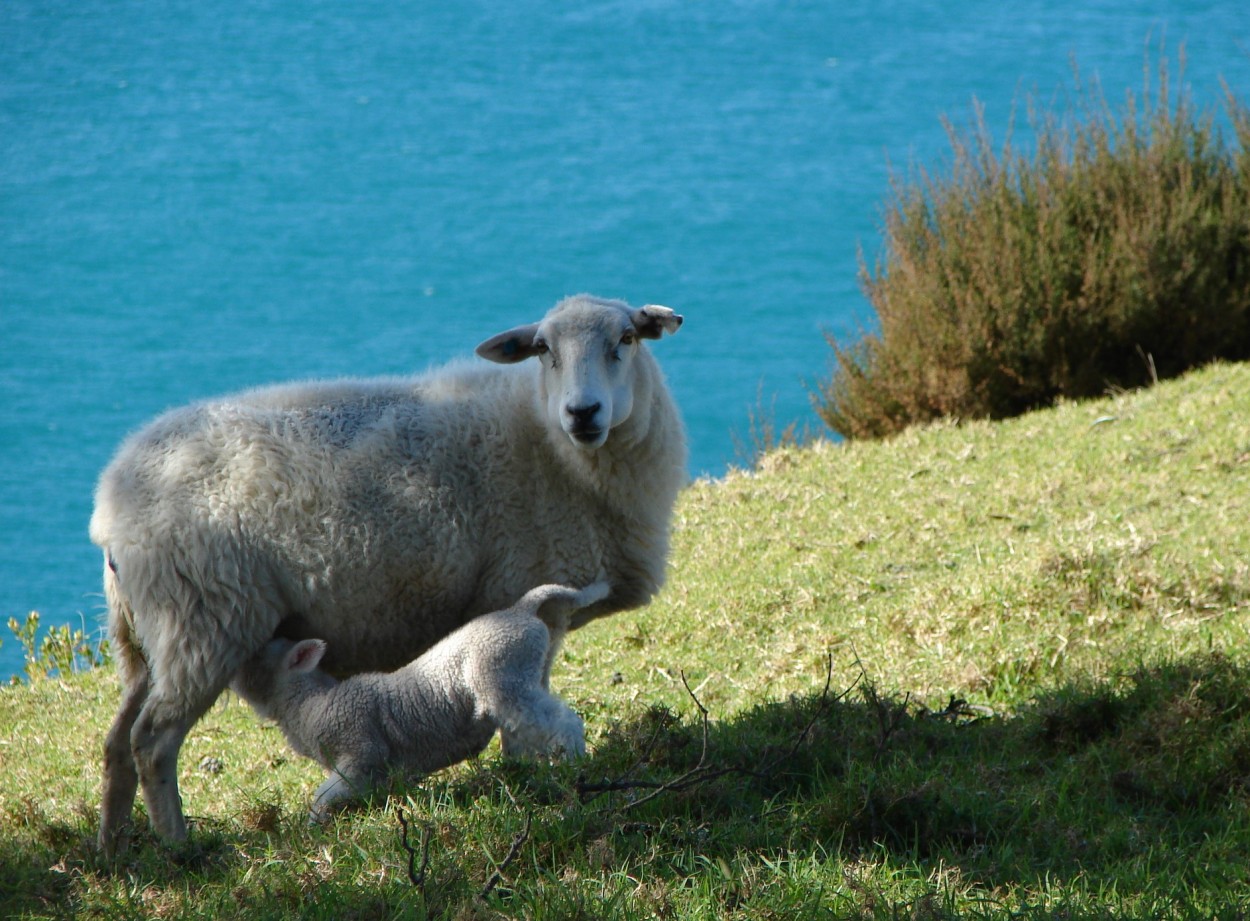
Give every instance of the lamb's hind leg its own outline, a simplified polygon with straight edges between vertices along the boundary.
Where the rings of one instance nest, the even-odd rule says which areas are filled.
[[[580,717],[548,689],[550,671],[565,632],[563,618],[554,618],[545,624],[535,619],[526,623],[520,635],[502,643],[489,643],[479,650],[481,673],[491,677],[475,682],[473,690],[480,706],[500,728],[502,752],[509,756],[562,754],[567,757],[577,757],[585,754],[584,726]]]
[[[553,667],[567,633],[567,625],[562,622],[552,625],[548,624],[549,638],[542,668],[541,685],[544,690],[548,690],[550,686],[550,678]]]

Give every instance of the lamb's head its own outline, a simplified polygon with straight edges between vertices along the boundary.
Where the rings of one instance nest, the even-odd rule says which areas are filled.
[[[634,409],[641,339],[659,339],[664,332],[675,333],[684,319],[669,308],[653,304],[634,309],[622,302],[578,294],[559,303],[540,322],[514,328],[488,339],[477,348],[477,355],[496,362],[511,363],[538,356],[542,364],[540,378],[549,424],[560,429],[577,445],[590,451],[605,444],[612,429],[627,421]]]
[[[309,686],[334,682],[333,678],[317,668],[327,649],[326,643],[318,638],[296,641],[280,638],[269,641],[264,648],[241,666],[232,679],[230,687],[264,717],[279,720],[288,703],[303,696]]]

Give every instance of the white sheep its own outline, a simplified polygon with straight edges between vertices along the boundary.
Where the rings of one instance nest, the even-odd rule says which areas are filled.
[[[166,841],[187,836],[177,783],[177,755],[188,730],[211,706],[239,667],[275,636],[326,639],[326,669],[345,674],[398,668],[470,619],[506,607],[534,585],[610,583],[608,598],[550,622],[554,639],[594,618],[647,603],[664,581],[672,507],[687,474],[684,429],[658,366],[643,342],[677,330],[683,319],[664,306],[632,307],[582,294],[560,302],[540,322],[511,329],[481,343],[476,352],[498,365],[455,364],[414,378],[295,384],[266,388],[169,412],[127,440],[100,479],[89,533],[104,552],[110,633],[123,682],[122,703],[106,739],[99,843],[110,854],[123,845],[137,786],[141,788],[152,827]]]
[[[317,666],[328,647],[321,639],[275,639],[238,671],[230,686],[261,715],[276,722],[295,751],[324,765],[331,773],[315,793],[309,820],[324,822],[337,807],[375,787],[390,768],[400,767],[426,775],[480,753],[499,729],[504,755],[582,755],[585,751],[583,723],[576,713],[544,687],[547,663],[554,652],[550,631],[538,616],[539,608],[576,610],[607,597],[608,583],[600,582],[581,590],[553,584],[534,588],[510,608],[473,619],[403,668],[389,673],[362,673],[340,682]]]

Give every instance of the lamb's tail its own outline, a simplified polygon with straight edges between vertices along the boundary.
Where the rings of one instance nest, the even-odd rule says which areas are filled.
[[[557,621],[566,619],[569,612],[588,606],[606,598],[610,592],[610,584],[605,580],[599,580],[580,589],[558,584],[547,584],[535,588],[526,593],[516,605],[517,609],[528,610],[551,626]]]

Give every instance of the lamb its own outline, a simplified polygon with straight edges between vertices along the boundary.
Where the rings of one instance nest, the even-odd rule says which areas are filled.
[[[315,794],[309,817],[312,822],[325,822],[337,808],[376,785],[390,767],[402,767],[426,775],[482,752],[498,728],[504,755],[584,755],[584,724],[574,711],[545,688],[547,661],[554,652],[548,627],[537,616],[540,608],[581,609],[608,596],[608,584],[599,581],[581,590],[549,584],[531,590],[511,608],[475,618],[403,668],[390,673],[363,673],[340,682],[317,666],[326,650],[325,641],[275,639],[238,671],[230,686],[260,714],[277,722],[294,750],[323,764],[331,773]]]
[[[187,833],[177,782],[177,756],[187,732],[215,701],[239,667],[275,637],[326,640],[325,668],[339,674],[396,669],[477,616],[506,607],[535,585],[610,583],[609,596],[578,610],[549,617],[553,642],[595,618],[646,604],[665,580],[672,506],[687,474],[683,425],[657,363],[643,341],[677,331],[683,319],[670,309],[579,295],[560,302],[540,321],[501,332],[476,349],[494,364],[456,363],[415,377],[279,385],[170,411],[127,440],[101,476],[89,533],[104,552],[103,578],[113,647],[123,682],[122,702],[106,738],[99,842],[107,857],[124,846],[136,790],[141,787],[152,828],[164,841],[183,841]]]

